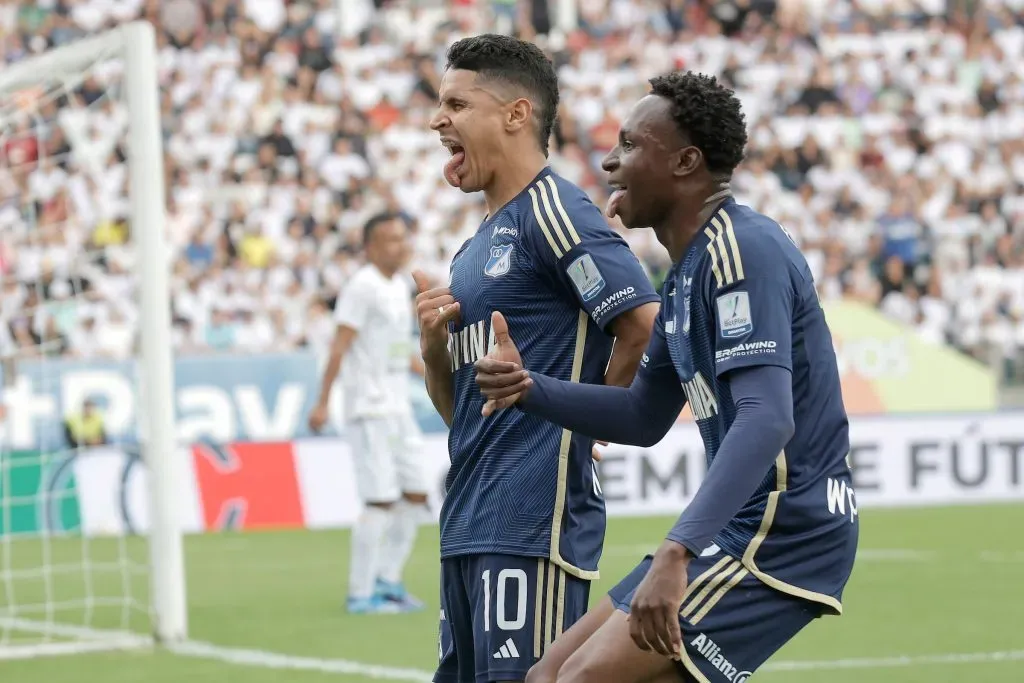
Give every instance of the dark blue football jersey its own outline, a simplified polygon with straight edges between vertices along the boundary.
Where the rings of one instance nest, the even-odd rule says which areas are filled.
[[[548,558],[579,578],[595,578],[605,532],[605,506],[594,476],[591,440],[518,410],[504,410],[486,418],[481,415],[484,400],[475,382],[474,362],[485,355],[493,343],[490,320],[493,310],[502,312],[526,366],[562,380],[601,384],[614,344],[608,325],[621,313],[659,298],[642,267],[623,239],[609,228],[601,212],[579,188],[545,168],[528,187],[493,216],[488,217],[452,260],[449,285],[462,310],[459,325],[450,324],[449,350],[453,361],[454,421],[449,434],[450,467],[441,514],[441,557],[499,553]]]
[[[738,560],[764,583],[787,593],[819,602],[839,613],[842,590],[852,570],[859,526],[847,457],[849,450],[848,424],[832,340],[807,262],[783,228],[772,220],[728,198],[695,238],[679,263],[673,265],[662,291],[662,308],[640,373],[676,371],[699,429],[709,467],[737,413],[723,375],[738,367],[777,365],[792,371],[795,432],[760,487],[736,516],[714,539],[714,544]]]

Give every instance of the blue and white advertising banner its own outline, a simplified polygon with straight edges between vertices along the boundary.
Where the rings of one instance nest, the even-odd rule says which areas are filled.
[[[319,392],[321,365],[312,352],[250,356],[209,356],[177,358],[175,362],[175,406],[179,439],[182,443],[287,440],[311,435],[305,422]],[[20,362],[14,370],[3,368],[3,396],[9,413],[2,427],[2,441],[7,448],[62,448],[62,422],[65,416],[80,409],[84,400],[91,397],[103,411],[108,435],[113,442],[137,442],[140,385],[135,362],[48,360]],[[424,433],[443,432],[446,428],[428,400],[421,378],[409,375],[417,416]],[[341,395],[336,388],[331,398],[331,428],[325,432],[339,434],[343,431]]]

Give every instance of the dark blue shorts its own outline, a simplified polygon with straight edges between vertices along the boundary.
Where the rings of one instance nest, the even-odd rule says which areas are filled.
[[[439,665],[433,680],[437,683],[490,683],[498,681],[523,681],[530,667],[541,657],[546,646],[583,616],[588,606],[590,582],[573,577],[545,558],[504,555],[475,555],[441,559],[441,611],[439,637]]]
[[[688,569],[689,586],[680,613],[680,624],[685,646],[679,668],[686,683],[745,683],[752,673],[806,625],[822,614],[823,607],[816,603],[791,596],[769,587],[747,572],[738,561],[719,552],[694,559]],[[652,559],[649,555],[624,579],[608,593],[615,607],[628,614],[635,590],[648,571]]]

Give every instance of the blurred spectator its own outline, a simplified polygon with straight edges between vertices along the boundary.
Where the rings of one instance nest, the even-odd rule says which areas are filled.
[[[860,2],[845,0],[578,0],[579,31],[560,32],[552,3],[541,0],[348,0],[339,17],[336,0],[60,0],[6,3],[0,9],[0,56],[6,64],[140,16],[157,23],[174,317],[173,342],[178,353],[323,350],[331,337],[330,305],[358,262],[358,228],[374,212],[399,209],[412,219],[417,264],[441,282],[447,275],[447,262],[484,216],[480,200],[448,188],[439,173],[447,155],[426,125],[436,103],[444,50],[456,37],[492,29],[536,38],[559,66],[563,97],[550,160],[557,170],[586,188],[600,206],[607,197],[599,161],[616,142],[618,124],[651,75],[679,67],[717,74],[736,89],[745,106],[751,142],[733,186],[738,198],[779,219],[806,253],[823,299],[846,297],[873,305],[933,343],[950,343],[1018,377],[1024,377],[1024,82],[1024,3]],[[117,70],[98,66],[50,98],[23,92],[0,126],[0,316],[0,354],[126,357],[134,348],[134,256],[129,240],[124,111]],[[624,234],[658,283],[668,261],[649,231]]]

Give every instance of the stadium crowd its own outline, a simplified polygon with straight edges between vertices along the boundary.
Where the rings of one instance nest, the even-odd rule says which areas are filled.
[[[481,201],[447,187],[440,172],[447,154],[426,124],[434,109],[445,47],[458,36],[497,28],[535,38],[559,66],[563,97],[551,161],[556,170],[585,187],[599,206],[606,200],[599,160],[613,145],[626,108],[645,91],[647,77],[676,67],[714,73],[738,90],[751,131],[747,159],[732,184],[739,198],[778,219],[804,249],[825,299],[847,297],[867,302],[936,343],[950,343],[1019,377],[1024,339],[1024,55],[1024,0],[985,3],[951,0],[579,0],[577,31],[550,30],[542,1],[476,0],[367,2],[354,27],[339,23],[336,0],[41,0],[0,6],[2,62],[8,64],[142,15],[158,26],[169,240],[172,247],[175,344],[178,353],[280,351],[306,346],[321,350],[331,337],[331,303],[358,261],[360,230],[367,217],[382,210],[402,211],[413,225],[416,262],[443,280],[449,258],[484,216]],[[133,348],[133,257],[128,242],[124,132],[127,116],[117,97],[117,71],[101,64],[70,85],[65,77],[53,98],[7,98],[3,107],[0,176],[0,261],[3,352],[125,357]],[[625,235],[658,282],[668,265],[662,249],[648,231]]]

